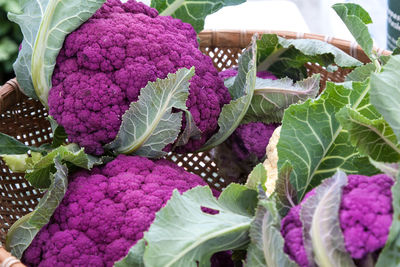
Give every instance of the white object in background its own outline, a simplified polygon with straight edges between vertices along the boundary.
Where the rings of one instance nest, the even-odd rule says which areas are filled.
[[[369,13],[374,23],[369,28],[370,31],[377,46],[382,48],[386,47],[386,18],[387,0],[291,0],[297,4],[307,23],[311,31],[311,32],[354,41],[353,37],[339,17],[331,7],[334,3],[356,3],[362,5]]]
[[[282,30],[300,32],[309,32],[309,28],[299,10],[295,4],[289,1],[283,0],[272,0],[268,1],[251,1],[235,6],[231,6],[225,7],[215,13],[208,16],[205,21],[205,29],[222,30],[220,29],[257,30]]]

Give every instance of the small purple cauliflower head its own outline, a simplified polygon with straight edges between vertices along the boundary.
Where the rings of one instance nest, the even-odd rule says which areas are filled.
[[[232,145],[232,149],[235,154],[239,160],[243,160],[247,159],[253,155],[255,155],[260,162],[266,154],[266,148],[272,135],[274,131],[279,125],[274,123],[272,124],[267,124],[260,122],[250,122],[252,123],[243,124],[239,126],[229,138],[229,141]]]
[[[346,250],[351,254],[352,258],[359,259],[364,258],[367,254],[381,249],[386,243],[392,221],[392,217],[393,213],[391,188],[394,184],[394,180],[386,175],[382,174],[370,177],[366,177],[361,175],[350,175],[348,185],[343,188],[343,195],[340,208],[340,223],[345,239]]]
[[[222,106],[228,103],[231,99],[228,91],[209,57],[205,55],[198,49],[197,36],[192,26],[168,16],[159,16],[156,10],[134,0],[123,3],[119,0],[108,0],[92,17],[67,37],[57,59],[48,100],[49,111],[58,123],[64,127],[68,135],[69,141],[74,142],[85,148],[86,153],[101,155],[104,151],[102,146],[114,140],[121,124],[121,118],[131,102],[137,101],[141,88],[145,87],[149,81],[166,78],[169,73],[175,73],[179,68],[195,66],[195,74],[190,81],[190,92],[186,105],[193,116],[196,126],[203,132],[200,139],[190,139],[188,144],[180,148],[181,152],[198,150],[218,129],[218,119]]]
[[[309,265],[306,252],[303,241],[302,228],[302,223],[300,219],[300,213],[301,205],[298,205],[291,208],[288,214],[282,219],[281,224],[281,233],[285,241],[284,246],[284,252],[288,254],[292,260],[293,260],[301,267],[308,267]],[[316,190],[312,190],[305,195],[303,202],[314,194]]]
[[[381,174],[370,177],[361,175],[348,175],[348,183],[343,189],[339,214],[339,220],[344,239],[346,249],[353,259],[362,261],[368,254],[377,252],[384,247],[388,237],[393,215],[391,188],[394,183],[393,179],[384,174]],[[291,209],[285,218],[282,219],[281,226],[281,233],[285,240],[284,251],[297,263],[302,267],[306,267],[310,266],[303,243],[302,226],[300,219],[300,215],[301,203]],[[307,198],[314,194],[314,190],[308,193],[302,202]]]
[[[51,267],[56,266],[113,266],[113,263],[126,255],[130,247],[140,240],[148,229],[155,218],[156,212],[160,210],[170,198],[174,189],[178,189],[181,193],[199,185],[205,185],[204,181],[198,176],[187,172],[182,168],[166,160],[152,161],[143,157],[119,155],[116,159],[101,168],[96,168],[91,171],[81,171],[71,176],[68,188],[64,198],[47,225],[39,232],[23,256],[23,262],[29,266]]]

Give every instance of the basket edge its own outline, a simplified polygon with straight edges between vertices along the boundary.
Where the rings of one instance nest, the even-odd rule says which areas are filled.
[[[260,34],[276,34],[282,37],[290,39],[314,39],[326,42],[335,46],[364,63],[370,62],[368,57],[359,45],[355,42],[329,36],[317,34],[286,31],[264,30],[205,30],[200,33],[199,37],[201,41],[200,46],[219,47],[232,47],[232,43],[238,44],[238,47],[246,47],[250,41],[252,36],[257,33]],[[391,51],[386,50],[374,47],[374,51],[376,51],[378,55],[390,55]]]
[[[24,96],[20,88],[16,79],[17,78],[13,78],[5,83],[4,85],[0,87],[0,114],[4,113],[17,103],[21,101]]]

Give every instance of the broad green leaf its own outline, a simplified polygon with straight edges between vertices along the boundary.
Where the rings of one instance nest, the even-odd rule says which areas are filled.
[[[276,203],[279,213],[282,217],[286,216],[290,209],[298,204],[297,195],[295,188],[291,185],[290,180],[291,173],[293,169],[289,162],[285,162],[280,170],[279,169],[278,179],[276,183],[276,187],[275,191],[277,196],[277,200]]]
[[[232,99],[230,103],[223,106],[222,110],[218,119],[219,131],[210,138],[199,151],[207,151],[225,141],[234,131],[238,126],[244,117],[250,105],[254,92],[256,76],[256,53],[257,49],[256,40],[256,36],[253,36],[251,45],[242,55],[239,61],[238,73],[232,86],[228,88],[232,96]]]
[[[392,194],[393,219],[388,238],[385,246],[380,253],[378,260],[375,267],[400,266],[400,175],[398,172],[397,176],[396,181],[394,185],[391,190]]]
[[[39,188],[48,188],[51,182],[51,175],[55,172],[54,159],[58,157],[62,163],[67,162],[72,164],[78,167],[90,170],[95,165],[102,164],[102,159],[89,155],[84,152],[84,149],[75,144],[70,144],[65,146],[60,146],[38,160],[34,158],[28,158],[27,163],[28,167],[26,172],[25,177],[34,187]]]
[[[2,159],[7,166],[12,172],[17,172],[21,173],[26,171],[27,168],[26,161],[28,158],[28,154],[18,154],[14,155],[0,155],[1,161]]]
[[[22,48],[15,64],[14,68],[19,84],[27,96],[38,99],[47,107],[47,100],[49,91],[51,87],[51,77],[54,69],[56,58],[63,44],[65,37],[76,29],[96,12],[106,0],[93,0],[89,1],[73,0],[36,0],[28,1],[24,0],[20,1],[22,12],[17,14],[15,13],[9,13],[8,17],[12,21],[16,22],[20,27],[24,37],[22,44]]]
[[[352,146],[349,140],[349,133],[343,129],[334,115],[343,107],[349,105],[349,107],[358,110],[362,115],[369,117],[376,114],[376,110],[370,105],[368,96],[369,88],[369,83],[367,81],[363,83],[352,82],[352,88],[348,88],[347,85],[337,85],[333,83],[328,83],[324,92],[315,100],[309,99],[304,104],[292,105],[285,111],[278,146],[278,169],[280,170],[287,160],[292,165],[293,169],[290,178],[290,183],[297,192],[299,202],[303,197],[308,188],[318,185],[323,179],[332,176],[336,171],[338,167],[347,173],[354,173],[368,175],[374,174],[377,170],[370,164],[368,158],[361,158],[356,148]]]
[[[156,214],[156,218],[144,236],[147,244],[144,255],[144,262],[147,267],[171,266],[194,267],[210,266],[210,258],[216,252],[241,248],[249,243],[249,230],[257,202],[257,192],[237,184],[232,184],[223,191],[218,200],[213,196],[209,187],[197,187],[182,194],[175,190],[172,197],[162,209]],[[201,211],[202,206],[208,208],[219,211],[218,214],[211,215]]]
[[[349,68],[363,65],[362,63],[334,46],[322,41],[310,39],[285,39],[273,34],[264,34],[257,42],[258,51],[257,52],[257,62],[258,70],[267,70],[279,77],[289,77],[296,81],[304,79],[308,77],[307,70],[304,64],[311,63],[317,63],[322,66],[327,68],[327,70],[333,69],[332,63],[343,68]]]
[[[366,25],[372,23],[372,21],[369,15],[360,5],[351,3],[339,3],[332,6],[332,7],[336,12],[345,24],[357,42],[361,47],[366,54],[368,56],[372,59],[373,40],[370,34]]]
[[[173,113],[173,108],[185,111],[187,111],[186,103],[189,93],[189,81],[193,76],[195,72],[194,67],[190,69],[184,68],[180,69],[174,74],[169,73],[166,79],[158,79],[154,82],[150,82],[141,90],[139,98],[137,102],[132,102],[129,109],[122,117],[122,124],[115,140],[105,147],[111,149],[118,154],[133,154],[153,158],[159,158],[167,154],[163,150],[167,144],[173,143],[176,140],[181,129],[182,112]]]
[[[251,242],[248,248],[246,266],[253,267],[262,267],[266,266],[271,267],[294,267],[299,266],[293,262],[283,250],[284,244],[284,240],[280,232],[280,224],[281,218],[279,215],[276,207],[274,201],[261,199],[258,206],[255,217],[250,228],[250,234]]]
[[[396,163],[380,162],[376,161],[371,158],[369,158],[371,164],[381,171],[383,173],[393,178],[394,180],[399,174],[399,165],[400,164]]]
[[[245,185],[250,189],[256,190],[257,191],[258,190],[258,186],[261,185],[264,190],[266,190],[265,185],[265,184],[267,177],[267,173],[265,168],[262,163],[258,163],[260,164],[256,165],[249,175],[247,181]]]
[[[339,121],[343,128],[349,132],[351,144],[356,147],[362,156],[368,156],[377,161],[390,162],[396,162],[400,160],[400,146],[395,135],[394,135],[393,131],[383,118],[379,118],[372,120],[365,117],[355,110],[348,107],[343,107],[336,115],[336,119]]]
[[[290,78],[285,78],[277,80],[273,80],[257,78],[255,87],[254,96],[251,102],[251,104],[242,122],[240,123],[244,123],[261,121],[267,124],[281,122],[283,116],[284,110],[294,103],[302,102],[309,98],[315,98],[319,92],[320,74],[316,74],[311,77],[301,81],[299,81],[294,84]]]
[[[200,139],[201,137],[201,131],[196,125],[192,115],[188,110],[185,111],[186,125],[184,131],[180,134],[176,142],[176,146],[182,146],[186,145],[191,138],[194,139]]]
[[[114,267],[145,267],[143,260],[143,256],[145,249],[145,240],[141,239],[130,249],[128,255],[124,258],[114,264]]]
[[[28,151],[43,152],[43,149],[37,147],[29,146],[28,146],[12,137],[8,135],[1,133],[0,134],[0,155],[7,155],[24,154],[28,152]]]
[[[198,33],[203,30],[206,16],[216,12],[225,6],[229,6],[236,5],[246,2],[246,0],[151,0],[151,7],[156,8],[161,16],[171,16],[179,19],[187,23],[191,24],[196,31]]]
[[[46,119],[49,121],[52,129],[52,134],[53,134],[52,138],[52,142],[51,146],[52,148],[56,148],[66,143],[67,137],[68,137],[65,131],[64,127],[61,126],[50,116],[49,115]]]
[[[397,56],[392,56],[388,63],[382,68],[382,72],[373,74],[371,77],[371,102],[382,115],[387,122],[393,130],[398,140],[400,140],[400,75],[399,71],[400,61],[400,55],[395,55]]]
[[[346,76],[345,81],[351,81],[362,82],[369,78],[373,72],[374,73],[376,71],[376,67],[374,63],[368,63],[368,64],[358,67]]]
[[[309,262],[315,262],[317,266],[332,267],[340,266],[343,267],[356,267],[349,253],[346,251],[343,234],[340,227],[339,214],[339,210],[342,193],[342,189],[347,183],[347,177],[344,172],[338,171],[332,178],[324,180],[321,185],[316,188],[315,194],[307,199],[301,207],[300,216],[303,226],[304,246],[308,256]]]
[[[51,185],[36,207],[34,211],[25,216],[20,219],[12,226],[8,232],[6,240],[6,248],[14,255],[19,258],[21,258],[24,251],[31,243],[36,235],[40,230],[43,227],[48,223],[55,210],[61,202],[66,192],[68,184],[68,170],[66,166],[62,165],[58,159],[54,160],[56,172],[52,177]]]

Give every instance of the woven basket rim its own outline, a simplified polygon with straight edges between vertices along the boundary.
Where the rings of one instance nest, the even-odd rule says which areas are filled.
[[[326,35],[310,33],[296,32],[290,31],[268,30],[220,30],[205,30],[199,33],[200,42],[200,46],[206,46],[231,47],[233,41],[241,47],[246,47],[254,34],[275,34],[288,39],[316,39],[333,45],[347,53],[351,56],[365,63],[370,62],[368,57],[357,43],[357,42],[338,38]],[[389,55],[393,52],[383,49],[374,46],[373,49],[377,54],[378,56],[383,55]]]

